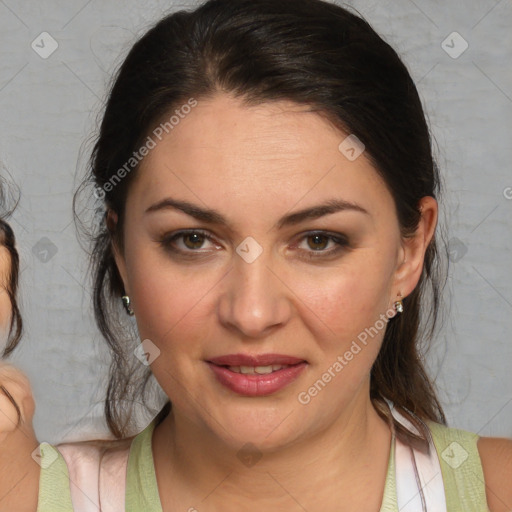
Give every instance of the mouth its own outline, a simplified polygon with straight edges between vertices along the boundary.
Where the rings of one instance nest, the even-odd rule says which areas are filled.
[[[257,366],[229,366],[219,365],[228,369],[233,372],[237,373],[241,373],[247,375],[264,375],[269,374],[294,365],[285,365],[273,364],[275,365]]]
[[[280,365],[285,366],[289,366],[306,361],[302,359],[292,356],[280,354],[246,354],[241,353],[237,354],[232,354],[211,358],[206,361],[221,366],[246,367],[256,367],[275,366]]]
[[[206,361],[216,378],[221,384],[237,394],[244,396],[264,396],[272,394],[282,389],[295,380],[308,365],[307,361],[295,357],[277,354],[250,355],[246,354],[235,354],[212,358]]]

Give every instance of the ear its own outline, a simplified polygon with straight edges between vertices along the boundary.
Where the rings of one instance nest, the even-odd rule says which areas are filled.
[[[125,259],[123,253],[116,240],[115,232],[117,231],[118,215],[113,209],[109,209],[107,213],[106,220],[107,228],[111,235],[111,245],[114,258],[118,271],[121,277],[126,294],[129,294]]]
[[[436,199],[430,196],[425,196],[420,201],[418,205],[421,215],[416,231],[410,236],[402,238],[402,245],[399,254],[399,262],[395,274],[395,278],[394,287],[392,291],[395,295],[392,300],[400,293],[403,298],[409,295],[415,288],[422,274],[424,260],[426,251],[434,235],[438,217],[438,205]]]

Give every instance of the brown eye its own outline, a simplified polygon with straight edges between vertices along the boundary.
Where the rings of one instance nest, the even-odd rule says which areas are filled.
[[[306,238],[309,240],[313,240],[312,244],[309,244],[309,247],[315,250],[319,250],[324,249],[330,238],[326,236],[321,234],[313,234],[315,235],[310,235]]]
[[[159,241],[166,251],[180,255],[193,257],[203,255],[203,256],[208,252],[210,252],[208,247],[204,250],[198,250],[204,248],[205,242],[209,241],[213,246],[218,247],[214,242],[214,239],[206,233],[196,230],[190,230],[173,233],[164,237]]]
[[[205,238],[205,236],[199,233],[194,232],[190,233],[186,233],[180,236],[184,240],[184,244],[187,248],[192,249],[199,249],[203,245]],[[190,240],[190,245],[186,242]]]
[[[322,258],[322,257],[327,258],[335,255],[347,248],[349,245],[348,240],[343,234],[331,234],[324,232],[308,233],[301,239],[307,242],[306,243],[307,247],[304,249],[299,246],[302,244],[298,244],[299,249],[307,259]],[[327,249],[331,241],[334,246],[333,248]]]

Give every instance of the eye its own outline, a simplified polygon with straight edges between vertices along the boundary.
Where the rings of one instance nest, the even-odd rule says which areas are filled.
[[[221,247],[215,243],[214,238],[204,231],[198,230],[182,230],[163,237],[160,242],[166,251],[186,257],[196,257],[203,253],[208,253],[209,249],[204,247],[205,242],[209,242],[213,244],[216,249]],[[338,233],[332,234],[320,231],[320,232],[309,232],[300,239],[307,243],[307,249],[300,248],[300,243],[296,245],[305,258],[309,259],[318,258],[324,258],[333,256],[348,247],[348,239],[343,235]],[[331,248],[325,251],[330,242]]]
[[[304,249],[306,250],[301,249],[305,257],[309,259],[327,257],[337,254],[348,246],[348,239],[343,235],[338,233],[336,234],[330,234],[326,232],[312,232],[307,234],[301,239],[307,242],[307,246],[313,250]],[[328,246],[329,242],[332,242],[331,249],[325,250],[326,246]]]
[[[194,253],[202,253],[208,251],[197,251],[202,248],[205,240],[213,243],[213,238],[205,232],[197,230],[187,230],[185,231],[180,231],[164,237],[161,241],[161,245],[168,251],[188,256]],[[177,243],[179,241],[182,243]]]

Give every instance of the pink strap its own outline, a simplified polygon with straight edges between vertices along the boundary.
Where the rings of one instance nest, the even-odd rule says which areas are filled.
[[[57,446],[59,452],[63,455],[68,469],[70,484],[70,489],[73,506],[74,511],[87,512],[98,512],[99,508],[98,479],[98,474],[101,452],[97,446],[89,445],[66,443]]]
[[[64,443],[57,447],[65,460],[69,473],[71,497],[74,512],[123,512],[125,508],[125,496],[126,474],[130,445],[125,442],[118,447],[109,449],[95,443]]]
[[[100,467],[100,475],[99,480],[101,507],[101,512],[121,512],[125,510],[125,490],[126,484],[127,466],[129,454],[129,447],[121,450],[110,451],[103,456]]]
[[[440,463],[434,443],[430,435],[429,441],[430,449],[430,456],[424,453],[418,449],[401,440],[399,437],[395,437],[395,463],[397,495],[397,504],[400,512],[420,512],[426,510],[433,510],[437,512],[446,512],[446,501]],[[418,433],[418,431],[411,422],[391,406],[393,416],[409,430]]]

